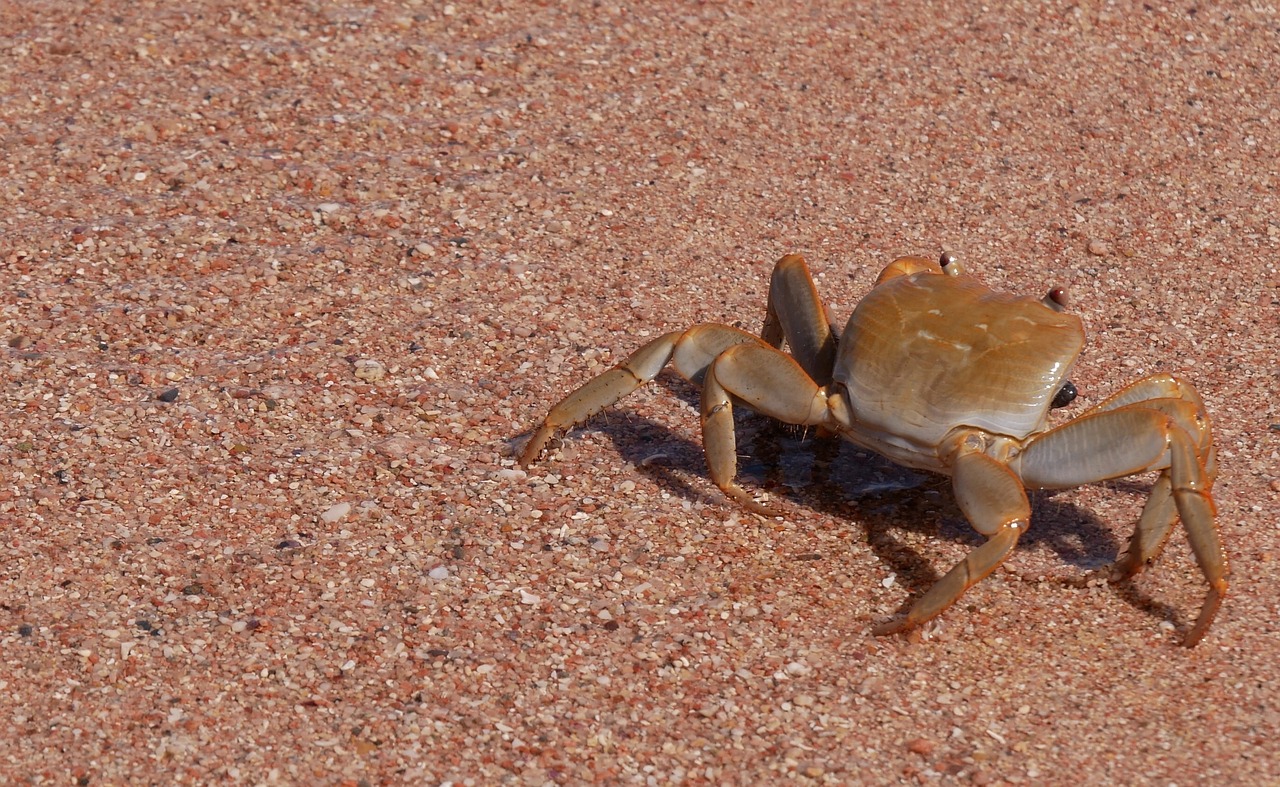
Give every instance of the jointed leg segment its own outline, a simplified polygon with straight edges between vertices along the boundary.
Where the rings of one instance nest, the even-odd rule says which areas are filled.
[[[527,442],[519,457],[520,465],[527,467],[534,462],[556,432],[576,426],[654,379],[669,362],[673,362],[678,372],[693,383],[700,383],[708,366],[725,349],[736,344],[748,343],[759,344],[760,340],[750,334],[732,327],[718,324],[703,324],[682,332],[667,333],[640,348],[620,364],[593,378],[567,396],[554,407]]]
[[[1044,434],[1013,461],[1027,488],[1064,488],[1154,470],[1161,471],[1150,493],[1126,553],[1114,564],[1113,579],[1122,580],[1133,576],[1161,551],[1175,519],[1181,519],[1197,562],[1210,587],[1197,620],[1183,640],[1188,647],[1195,645],[1207,631],[1227,590],[1228,566],[1216,526],[1216,513],[1210,493],[1217,472],[1209,425],[1199,397],[1188,384],[1164,374],[1138,381],[1075,420]]]
[[[958,454],[953,463],[953,486],[958,504],[973,527],[988,538],[987,542],[973,550],[921,596],[904,616],[890,620],[872,629],[878,635],[895,633],[916,627],[932,619],[954,603],[965,591],[989,575],[1008,557],[1029,525],[1030,505],[1021,482],[1005,465],[981,452],[967,452]]]

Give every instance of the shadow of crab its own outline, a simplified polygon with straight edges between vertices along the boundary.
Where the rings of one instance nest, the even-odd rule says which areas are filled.
[[[766,493],[795,507],[787,516],[802,517],[805,510],[857,524],[864,529],[867,545],[911,593],[896,614],[904,612],[951,567],[926,558],[908,543],[926,537],[962,544],[967,551],[981,544],[984,538],[973,530],[955,503],[948,477],[903,467],[837,438],[816,438],[742,408],[735,415],[739,449],[738,479],[745,488]],[[1042,581],[1078,587],[1099,576],[1119,555],[1126,523],[1107,524],[1090,511],[1064,499],[1065,492],[1031,491],[1032,524],[1015,549],[1024,553],[1041,547],[1051,550],[1061,562],[1080,571],[1076,576],[1047,572]],[[621,457],[667,492],[683,500],[718,499],[733,508],[736,504],[723,498],[709,481],[701,444],[652,419],[629,413],[596,425],[595,430],[610,440]],[[1132,581],[1110,586],[1120,599],[1156,620],[1170,620],[1182,627],[1181,613],[1141,592]],[[1146,497],[1148,486],[1127,479],[1106,485],[1118,494]]]

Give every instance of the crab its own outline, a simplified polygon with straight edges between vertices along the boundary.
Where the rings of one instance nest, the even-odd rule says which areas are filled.
[[[1142,378],[1062,424],[1050,428],[1047,414],[1076,395],[1068,375],[1085,342],[1081,320],[1065,311],[1062,290],[1052,290],[1042,299],[993,291],[968,274],[954,256],[944,253],[939,261],[905,256],[888,264],[838,336],[802,256],[786,255],[774,266],[761,336],[713,322],[660,336],[562,399],[528,439],[518,459],[524,468],[535,462],[556,432],[576,426],[655,378],[667,364],[700,388],[703,446],[712,481],[731,499],[761,516],[780,515],[738,485],[734,406],[742,405],[779,421],[837,435],[903,466],[949,475],[958,506],[973,528],[986,538],[901,614],[871,629],[881,635],[911,630],[933,619],[1004,562],[1028,528],[1031,512],[1026,490],[1063,489],[1158,470],[1128,549],[1109,568],[1112,582],[1132,578],[1160,553],[1175,520],[1180,519],[1209,590],[1182,644],[1194,647],[1207,632],[1227,591],[1227,560],[1219,539],[1211,490],[1217,471],[1210,425],[1201,398],[1189,383],[1166,373]]]

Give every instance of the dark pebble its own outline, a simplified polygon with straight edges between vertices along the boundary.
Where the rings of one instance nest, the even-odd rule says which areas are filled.
[[[161,392],[157,395],[157,399],[163,402],[170,403],[176,401],[179,395],[179,389],[175,387],[171,387]]]

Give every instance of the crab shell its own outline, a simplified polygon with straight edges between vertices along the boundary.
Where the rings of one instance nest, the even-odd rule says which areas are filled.
[[[949,465],[940,452],[948,434],[964,426],[1019,440],[1045,430],[1048,412],[1085,342],[1080,318],[1057,310],[1038,299],[992,291],[964,273],[954,261],[943,269],[952,275],[937,275],[938,266],[903,274],[901,259],[858,304],[841,336],[833,377],[847,392],[854,427],[846,437],[905,466],[949,473]]]

